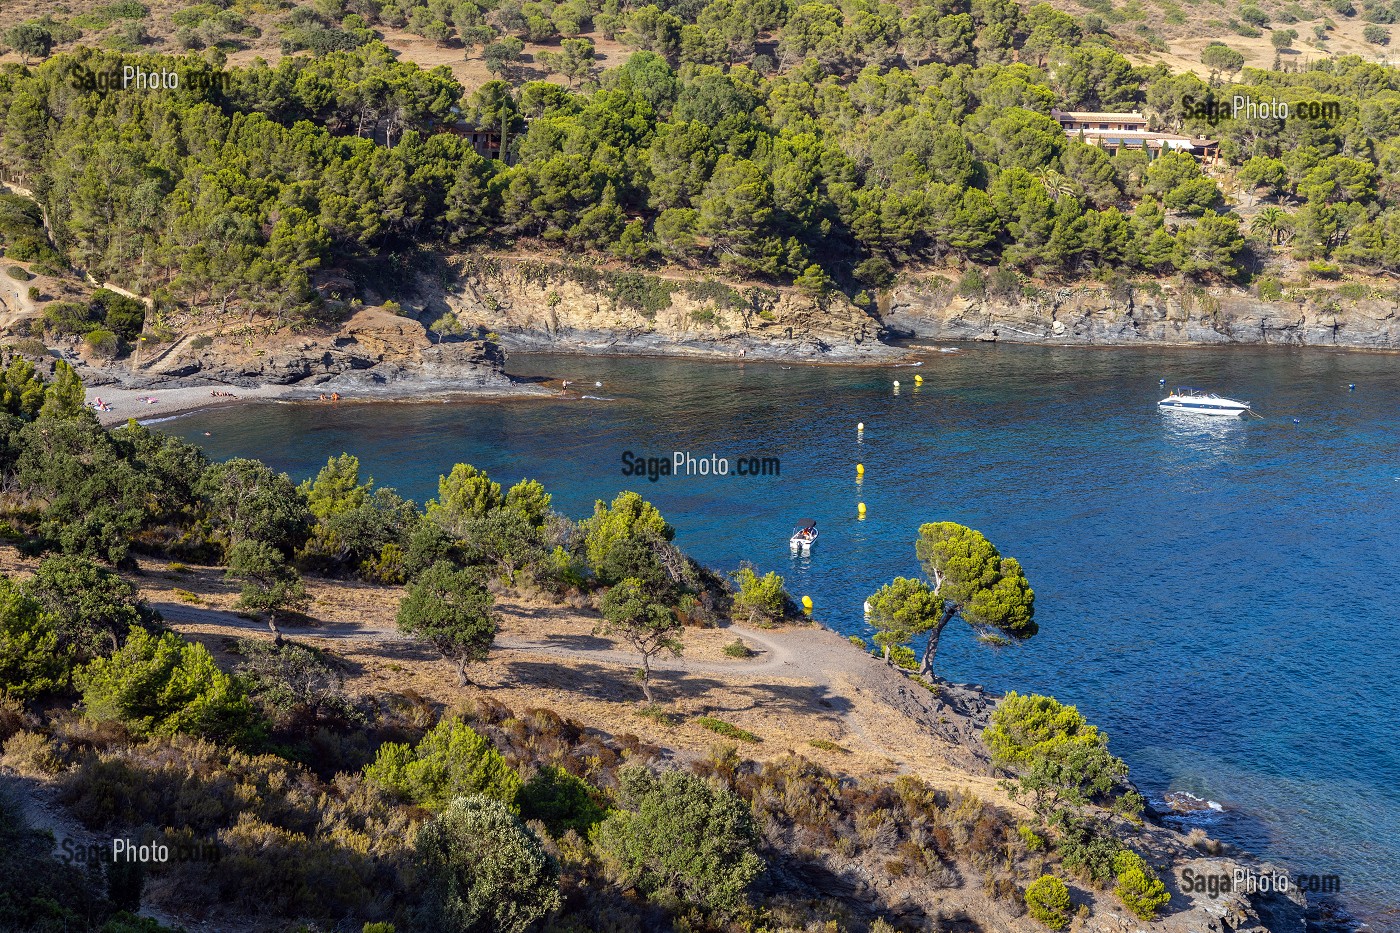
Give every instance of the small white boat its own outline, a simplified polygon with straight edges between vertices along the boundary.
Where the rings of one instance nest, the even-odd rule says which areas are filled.
[[[1158,402],[1158,408],[1165,410],[1217,416],[1237,417],[1251,411],[1250,403],[1226,398],[1198,389],[1187,387],[1178,387],[1167,397]]]
[[[804,554],[809,553],[818,536],[818,531],[813,520],[804,520],[794,532],[790,539],[790,546],[793,551],[799,551]]]

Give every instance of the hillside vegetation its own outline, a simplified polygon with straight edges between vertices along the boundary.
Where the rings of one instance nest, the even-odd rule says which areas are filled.
[[[0,75],[0,168],[43,202],[59,251],[78,268],[171,303],[279,312],[314,310],[316,271],[338,266],[390,276],[417,248],[545,244],[634,262],[710,266],[799,284],[817,296],[837,287],[865,302],[911,264],[953,262],[995,266],[1002,277],[1073,278],[1121,273],[1246,282],[1293,272],[1320,279],[1399,270],[1400,72],[1350,56],[1271,71],[1243,68],[1238,56],[1212,55],[1213,81],[1130,64],[1097,20],[999,0],[918,5],[714,3],[593,9],[579,4],[435,8],[299,8],[289,13],[288,52],[304,44],[312,53],[222,70],[220,49],[181,59],[81,50]],[[1048,115],[1052,106],[1115,110],[1144,107],[1162,127],[1220,138],[1223,165],[1204,171],[1188,156],[1108,155],[1065,135]],[[466,93],[445,67],[424,72],[372,38],[376,27],[401,19],[447,41],[490,42],[497,79]],[[584,19],[639,49],[621,67],[598,71],[588,39],[564,39],[553,62],[571,86],[522,79],[514,34],[567,35]],[[1230,120],[1228,102],[1236,96],[1337,105],[1333,116]],[[179,91],[83,90],[85,76],[119,76],[125,66],[181,72]],[[505,136],[505,159],[484,159],[444,125],[464,124]]]
[[[1109,895],[1148,920],[1170,899],[1156,871],[1192,854],[1185,842],[1142,827],[1142,802],[1101,733],[1051,698],[1010,696],[990,717],[986,748],[1027,810],[975,798],[943,767],[896,775],[843,774],[793,752],[749,760],[730,743],[682,753],[615,730],[636,715],[677,731],[688,711],[692,727],[754,746],[765,739],[706,708],[700,716],[651,691],[650,658],[682,651],[692,632],[730,616],[760,626],[784,622],[795,609],[777,574],[737,573],[732,588],[673,546],[674,528],[635,492],[624,492],[580,522],[558,514],[541,484],[525,479],[506,490],[469,464],[454,465],[424,509],[360,475],[357,459],[341,454],[300,486],[254,459],[210,463],[193,445],[134,424],[107,432],[82,407],[81,386],[60,362],[52,379],[17,358],[4,368],[0,420],[1,536],[27,556],[21,573],[0,574],[0,875],[0,927],[12,931],[165,929],[131,914],[142,907],[228,929],[461,933],[612,931],[871,931],[942,929],[947,922],[1025,931],[1044,911],[1045,875],[1072,881],[1081,917]],[[498,650],[498,593],[597,611],[595,633],[615,634],[643,670],[628,686],[635,713],[588,728],[547,708],[510,709],[472,678]],[[1030,637],[1030,593],[1017,565],[974,532],[947,523],[923,527],[919,550],[936,585],[921,602],[939,629],[956,615],[975,627]],[[235,609],[270,628],[273,638],[192,639],[169,628],[126,575],[141,571],[197,587],[181,559],[208,561],[239,589]],[[314,609],[304,574],[355,582],[354,616],[386,598],[397,601],[396,635],[360,641],[358,655],[285,638],[281,626]],[[599,706],[578,683],[606,681],[598,655],[581,649],[550,677],[551,689],[581,692],[580,716]],[[60,849],[25,824],[32,800],[49,800],[69,831]],[[431,679],[442,704],[379,680],[403,661]],[[115,837],[185,854],[130,863],[100,857]],[[901,676],[827,633],[828,640],[908,691],[937,696],[940,686]],[[846,697],[807,701],[791,693],[792,716],[820,719]],[[591,641],[562,624],[545,632],[564,646]],[[213,595],[204,587],[173,592],[191,606]],[[206,608],[201,618],[229,627],[239,616]],[[777,697],[788,684],[782,676],[762,678]],[[825,739],[810,748],[855,757]],[[886,729],[885,741],[930,726]],[[1178,904],[1182,925],[1201,916]]]

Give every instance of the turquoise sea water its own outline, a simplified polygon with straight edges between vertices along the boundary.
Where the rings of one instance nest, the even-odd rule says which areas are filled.
[[[472,462],[504,484],[535,477],[554,493],[555,507],[577,518],[624,487],[635,489],[660,506],[687,552],[720,569],[745,561],[783,573],[793,594],[813,597],[817,618],[843,633],[864,632],[861,601],[884,581],[919,570],[911,544],[920,522],[947,519],[975,526],[1022,563],[1036,591],[1040,634],[1020,649],[994,651],[956,629],[943,637],[936,668],[947,679],[1053,694],[1103,727],[1149,797],[1184,789],[1225,805],[1207,830],[1306,874],[1338,874],[1344,903],[1378,930],[1400,928],[1400,745],[1395,732],[1400,703],[1400,604],[1394,575],[1400,548],[1400,361],[1395,356],[1259,349],[1060,349],[977,345],[927,356],[923,367],[869,369],[531,355],[511,358],[511,373],[571,379],[588,398],[470,403],[257,405],[193,414],[160,426],[202,444],[212,456],[255,455],[300,480],[341,450],[354,452],[378,481],[422,501],[455,461]],[[667,457],[678,449],[702,457],[781,457],[777,477],[623,477],[621,454]],[[1264,419],[1219,420],[1157,412],[1158,378],[1252,401]],[[791,557],[786,541],[797,518],[815,518],[822,534],[810,558]]]

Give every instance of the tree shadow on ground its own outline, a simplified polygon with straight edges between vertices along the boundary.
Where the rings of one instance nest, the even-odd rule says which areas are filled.
[[[757,683],[735,684],[714,678],[682,671],[653,671],[651,685],[659,699],[692,701],[709,713],[729,713],[756,711],[839,717],[851,711],[854,705],[847,699],[831,693],[827,686]],[[629,669],[587,661],[559,661],[517,658],[504,664],[510,678],[518,685],[576,692],[593,699],[630,700],[642,697],[641,685]]]

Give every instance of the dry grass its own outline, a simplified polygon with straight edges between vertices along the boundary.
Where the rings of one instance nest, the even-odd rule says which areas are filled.
[[[881,666],[834,634],[811,628],[765,631],[762,635],[789,650],[786,662],[775,667],[770,651],[746,634],[756,657],[742,661],[723,655],[735,632],[722,628],[685,630],[685,651],[679,667],[654,670],[652,682],[659,704],[649,712],[626,645],[592,634],[597,615],[514,593],[497,598],[503,624],[490,660],[471,669],[474,686],[457,687],[453,666],[423,646],[397,638],[394,619],[402,589],[312,578],[306,582],[314,601],[305,618],[282,625],[291,638],[330,652],[345,664],[348,692],[355,697],[418,696],[442,711],[484,694],[513,709],[550,708],[608,736],[627,736],[668,749],[681,760],[705,757],[718,737],[695,720],[711,716],[764,739],[761,744],[745,745],[745,756],[762,762],[793,754],[815,756],[855,777],[912,773],[941,789],[967,788],[982,798],[1017,810],[994,779],[965,767],[966,750],[937,737],[870,689],[870,670],[882,675]],[[141,558],[141,574],[129,577],[175,629],[208,647],[222,665],[238,661],[228,650],[236,637],[271,637],[265,625],[233,615],[239,589],[217,568],[190,564],[176,574],[165,560]],[[27,577],[37,562],[0,547],[0,572]],[[833,744],[850,752],[826,751]],[[670,714],[670,725],[655,713]],[[200,598],[196,606],[183,593]]]

